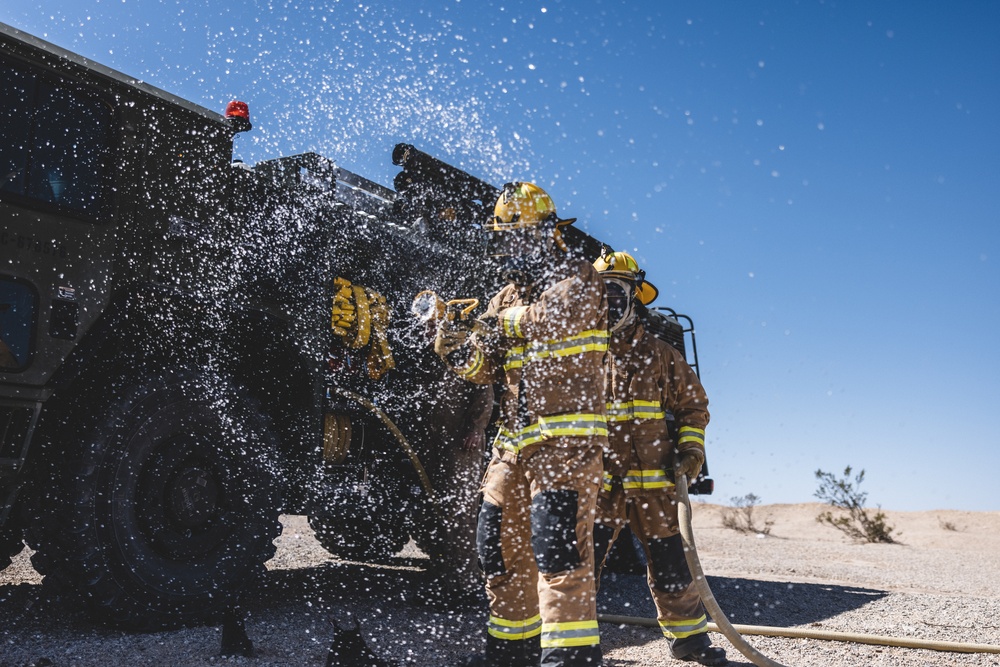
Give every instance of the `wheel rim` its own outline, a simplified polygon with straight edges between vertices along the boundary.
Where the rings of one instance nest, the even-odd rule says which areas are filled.
[[[229,512],[226,500],[226,480],[215,465],[205,457],[206,448],[193,436],[177,436],[157,443],[155,450],[144,464],[135,504],[135,516],[152,549],[159,555],[174,560],[189,562],[211,557],[214,551],[225,542],[229,534],[226,517]]]

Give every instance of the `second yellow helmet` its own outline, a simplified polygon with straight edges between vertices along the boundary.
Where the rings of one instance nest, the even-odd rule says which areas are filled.
[[[653,302],[658,294],[657,288],[645,279],[645,271],[639,268],[638,263],[629,253],[621,251],[606,252],[594,262],[594,266],[602,276],[624,279],[634,284],[636,296],[643,305],[647,305]]]

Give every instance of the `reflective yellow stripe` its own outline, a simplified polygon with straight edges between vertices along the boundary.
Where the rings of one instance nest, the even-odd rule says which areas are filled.
[[[463,377],[468,378],[474,377],[482,369],[485,358],[481,351],[477,349],[473,349],[473,353],[468,361],[462,367],[454,369],[456,373]]]
[[[502,325],[504,333],[507,337],[523,338],[520,328],[520,323],[523,316],[527,310],[527,306],[515,306],[507,309],[504,313],[502,320]]]
[[[531,342],[526,345],[513,347],[505,355],[504,367],[505,371],[514,368],[520,368],[526,363],[546,359],[563,357],[592,352],[606,352],[608,348],[609,332],[602,330],[589,330],[566,338]]]
[[[540,615],[536,615],[528,619],[519,621],[513,621],[496,617],[491,615],[488,622],[488,634],[499,639],[510,640],[522,640],[537,636],[542,633],[542,625]]]
[[[541,630],[541,648],[554,648],[599,645],[600,639],[597,621],[581,621],[558,623],[543,623]]]
[[[707,632],[707,620],[704,614],[700,618],[669,621],[660,620],[659,625],[664,636],[670,639],[682,639],[697,634]]]
[[[607,413],[610,422],[617,422],[636,420],[661,420],[666,418],[666,414],[658,400],[651,401],[635,399],[628,401],[617,401],[607,403]]]
[[[493,445],[499,449],[517,452],[528,446],[554,437],[565,436],[607,436],[607,422],[604,415],[589,413],[573,413],[544,417],[540,417],[539,421],[515,432],[501,428]]]
[[[667,488],[675,486],[674,482],[670,481],[664,469],[652,469],[648,470],[629,470],[623,478],[623,488],[627,490],[647,490],[652,489]]]
[[[662,409],[659,401],[654,401],[632,400],[635,419],[664,419],[667,415]]]
[[[678,444],[683,444],[689,442],[694,442],[704,447],[705,441],[705,430],[688,426],[682,426],[679,430],[679,440]]]
[[[602,487],[604,491],[609,492],[612,490],[613,476],[608,472],[604,470],[602,477]]]

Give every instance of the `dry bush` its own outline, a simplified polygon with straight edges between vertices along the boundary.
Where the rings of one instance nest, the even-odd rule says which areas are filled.
[[[722,514],[722,520],[724,527],[732,529],[742,533],[769,534],[774,521],[768,517],[765,517],[763,527],[756,525],[756,519],[753,512],[761,500],[755,494],[751,493],[744,496],[731,498],[732,507],[724,508]]]
[[[944,530],[957,532],[960,529],[952,522],[939,518],[939,526]]]
[[[865,478],[863,469],[851,480],[852,467],[848,466],[844,471],[844,478],[838,479],[831,473],[817,470],[815,474],[820,481],[820,488],[815,492],[816,497],[839,509],[846,511],[847,515],[826,511],[817,516],[817,522],[828,524],[840,530],[856,541],[874,543],[895,543],[891,535],[895,528],[886,524],[886,515],[879,509],[872,517],[864,506],[868,494],[858,489]]]

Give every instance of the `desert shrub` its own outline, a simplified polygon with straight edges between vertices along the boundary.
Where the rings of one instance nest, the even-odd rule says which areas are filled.
[[[939,518],[939,524],[942,529],[949,531],[953,531],[957,532],[959,530],[957,526],[952,522]]]
[[[723,509],[722,520],[724,526],[742,533],[752,533],[769,535],[774,521],[767,516],[762,527],[757,525],[754,510],[760,502],[760,498],[754,494],[750,493],[741,497],[731,497],[732,506]]]
[[[821,500],[848,513],[835,515],[832,511],[826,511],[817,516],[817,521],[833,526],[856,541],[875,543],[895,543],[892,535],[894,528],[886,523],[886,516],[879,508],[872,517],[865,507],[867,493],[860,490],[860,486],[864,479],[864,469],[851,479],[852,467],[845,467],[843,478],[838,479],[833,474],[818,469],[815,474],[820,481],[820,486],[814,495]]]

